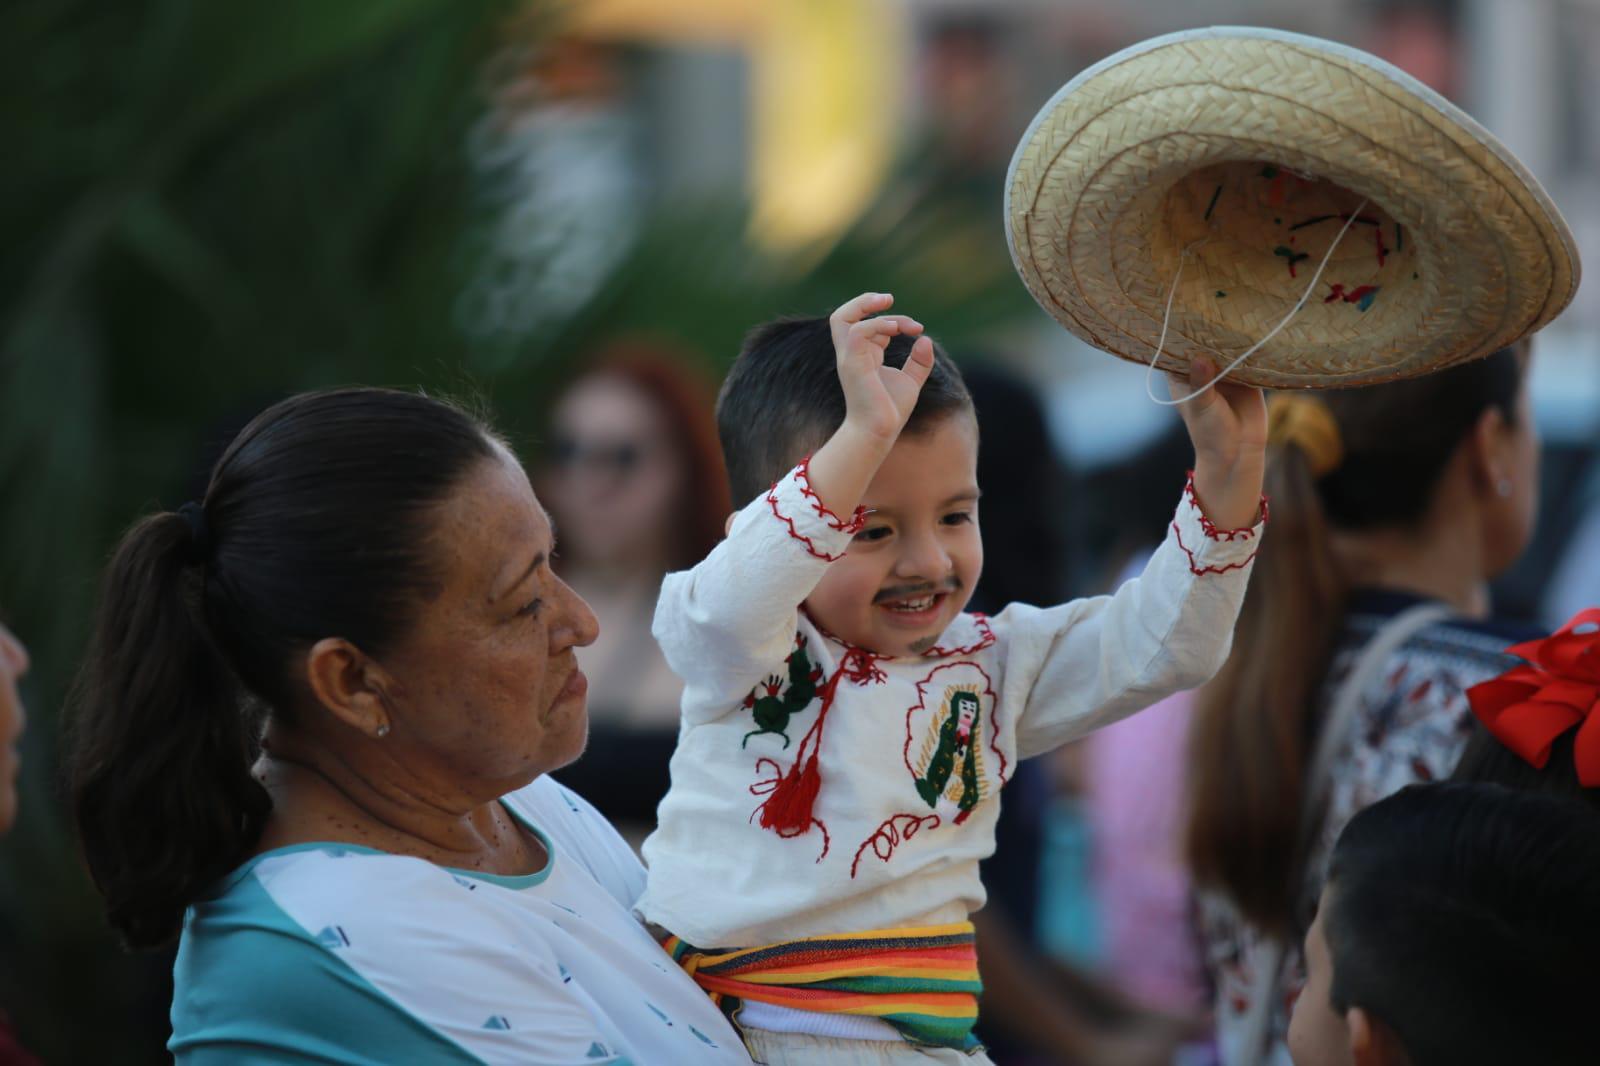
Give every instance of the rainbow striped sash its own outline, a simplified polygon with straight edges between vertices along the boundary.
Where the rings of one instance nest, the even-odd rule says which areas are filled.
[[[910,1043],[968,1050],[978,1044],[972,1032],[977,1016],[977,997],[982,988],[978,972],[973,924],[963,922],[948,925],[869,931],[787,941],[771,945],[727,951],[696,949],[673,935],[664,940],[664,948],[719,1005],[726,999],[752,1000],[796,1009],[877,1017],[893,1026]]]

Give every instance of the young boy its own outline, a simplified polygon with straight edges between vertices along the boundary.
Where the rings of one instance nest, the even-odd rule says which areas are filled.
[[[1042,609],[1015,604],[993,619],[962,613],[982,569],[975,468],[979,433],[961,376],[909,317],[885,315],[891,296],[865,293],[823,320],[779,321],[754,331],[724,385],[717,416],[735,498],[752,501],[730,520],[728,537],[699,566],[665,579],[653,631],[686,686],[680,737],[657,830],[644,845],[650,882],[635,910],[660,930],[678,961],[732,1013],[758,1061],[945,1060],[972,1049],[978,980],[968,915],[984,903],[977,862],[993,851],[999,792],[1020,759],[1039,754],[1209,677],[1224,659],[1261,528],[1265,409],[1259,390],[1221,385],[1181,407],[1197,450],[1196,470],[1165,541],[1141,577],[1109,596]]]
[[[1569,1066],[1600,1060],[1592,1023],[1600,948],[1600,821],[1592,808],[1572,799],[1512,791],[1495,784],[1412,785],[1362,811],[1346,825],[1336,845],[1316,918],[1305,939],[1308,981],[1295,1006],[1288,1042],[1295,1066],[1504,1066],[1523,1063]]]

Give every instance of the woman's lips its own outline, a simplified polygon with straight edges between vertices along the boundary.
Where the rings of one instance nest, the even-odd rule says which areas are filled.
[[[575,668],[557,697],[557,702],[575,699],[580,699],[586,696],[588,685],[587,677],[581,669]]]

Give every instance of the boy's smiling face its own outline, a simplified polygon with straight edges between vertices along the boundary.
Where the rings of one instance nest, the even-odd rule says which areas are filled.
[[[926,652],[966,606],[982,570],[983,554],[978,524],[977,427],[970,411],[947,415],[919,432],[901,435],[863,495],[862,506],[871,512],[843,558],[831,565],[804,605],[817,624],[846,642],[882,655],[909,656]]]

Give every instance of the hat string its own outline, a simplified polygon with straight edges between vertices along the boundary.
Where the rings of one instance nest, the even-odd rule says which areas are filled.
[[[1177,406],[1193,400],[1207,392],[1281,331],[1303,307],[1313,292],[1335,250],[1369,200],[1365,198],[1348,216],[1344,225],[1328,248],[1300,299],[1282,320],[1268,333],[1229,364],[1204,385],[1180,398],[1163,399],[1156,396],[1153,387],[1153,376],[1163,351],[1171,315],[1173,302],[1184,265],[1193,249],[1205,243],[1209,238],[1202,238],[1190,244],[1183,250],[1167,299],[1161,331],[1152,361],[1147,369],[1146,382],[1147,395],[1154,403],[1164,406]]]

